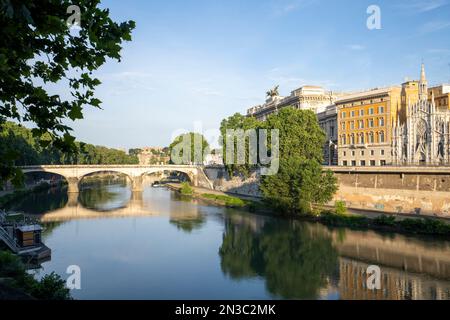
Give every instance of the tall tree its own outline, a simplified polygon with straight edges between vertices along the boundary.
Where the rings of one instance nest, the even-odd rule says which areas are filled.
[[[189,132],[189,133],[178,135],[169,146],[171,161],[173,163],[181,164],[196,163],[203,163],[204,159],[203,158],[204,154],[209,151],[209,145],[206,139],[203,135],[199,133]],[[186,154],[184,152],[191,150]]]
[[[120,60],[121,42],[131,40],[131,32],[135,25],[133,21],[116,23],[109,16],[109,10],[99,8],[100,0],[77,0],[75,10],[79,9],[81,29],[73,31],[67,21],[73,12],[73,0],[0,0],[0,127],[6,120],[27,121],[34,123],[35,127],[32,131],[34,136],[48,135],[51,139],[39,140],[44,145],[51,144],[64,152],[75,151],[74,137],[70,134],[71,128],[64,123],[65,119],[77,120],[83,118],[83,107],[87,106],[100,107],[101,101],[94,97],[94,90],[101,82],[91,74],[105,63],[107,58]],[[0,154],[0,180],[17,179],[21,172],[13,167],[16,155],[11,149]],[[57,94],[51,94],[48,90],[48,84],[61,83],[71,95],[72,99],[67,99]]]
[[[245,164],[238,164],[238,157],[240,156],[238,148],[238,142],[235,135],[236,131],[234,130],[243,130],[244,132],[248,130],[257,130],[264,125],[253,117],[247,117],[239,113],[235,113],[234,115],[222,120],[220,127],[222,151],[224,162],[228,171],[231,175],[236,174],[240,174],[247,175],[254,166],[249,163],[249,151],[255,152],[257,150],[252,150],[250,146],[250,137],[246,136],[244,141],[245,149],[243,156],[245,160]],[[228,155],[227,148],[231,152],[230,147],[232,147],[232,155],[233,159],[227,159]],[[228,145],[228,143],[233,143],[233,147]]]
[[[270,115],[265,122],[265,129],[279,129],[279,170],[277,174],[262,177],[260,188],[266,200],[276,209],[288,214],[307,213],[311,212],[313,203],[323,204],[331,200],[337,189],[336,180],[331,171],[323,171],[322,167],[323,155],[323,147],[325,139],[325,134],[319,125],[315,114],[309,110],[300,110],[292,108],[283,108],[279,113]]]

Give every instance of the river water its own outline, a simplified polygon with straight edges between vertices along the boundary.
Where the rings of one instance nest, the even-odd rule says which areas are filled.
[[[43,242],[53,250],[51,260],[43,263],[41,269],[34,271],[36,278],[54,271],[66,279],[68,266],[79,265],[81,272],[81,289],[70,291],[75,299],[450,299],[450,242],[441,239],[423,238],[369,231],[360,231],[343,228],[329,228],[320,224],[267,217],[233,209],[211,206],[196,200],[185,198],[164,188],[146,188],[141,194],[132,194],[125,183],[89,185],[78,195],[68,195],[61,188],[31,195],[12,208],[26,213],[40,220],[45,227]],[[366,285],[368,265],[378,265],[381,271],[381,290],[369,290]]]

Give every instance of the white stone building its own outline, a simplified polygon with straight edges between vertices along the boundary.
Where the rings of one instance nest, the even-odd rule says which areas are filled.
[[[428,98],[428,93],[427,82],[423,65],[422,64],[421,76],[419,84],[419,100],[414,103],[408,103],[406,118],[406,122],[402,124],[398,121],[393,128],[393,163],[400,165],[450,165],[450,110],[447,108],[437,108],[434,96],[434,91],[431,91],[431,99]]]

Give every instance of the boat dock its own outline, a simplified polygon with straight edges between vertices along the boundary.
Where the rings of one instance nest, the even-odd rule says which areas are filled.
[[[8,221],[6,212],[1,210],[0,211],[0,240],[14,253],[21,256],[24,256],[30,259],[42,260],[51,257],[51,249],[41,242],[41,235],[42,227],[37,224],[22,224],[15,222]]]

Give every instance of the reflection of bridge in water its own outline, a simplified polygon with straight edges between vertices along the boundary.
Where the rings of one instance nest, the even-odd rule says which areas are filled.
[[[139,217],[169,215],[176,220],[178,218],[183,219],[196,218],[201,214],[198,206],[190,202],[169,202],[170,206],[167,207],[153,203],[149,204],[144,201],[142,192],[132,192],[129,200],[124,206],[108,210],[101,210],[89,208],[82,205],[79,200],[78,193],[69,193],[67,203],[63,208],[57,209],[45,214],[40,217],[40,222],[55,222],[72,220],[85,219],[110,218]]]

